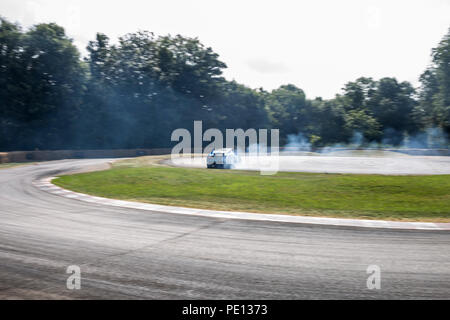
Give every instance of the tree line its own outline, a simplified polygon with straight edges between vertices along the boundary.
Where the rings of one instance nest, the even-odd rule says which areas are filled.
[[[0,17],[0,150],[139,148],[171,147],[170,134],[176,128],[192,128],[194,120],[203,120],[203,128],[243,128],[280,128],[281,144],[287,143],[290,136],[300,134],[315,147],[351,142],[357,132],[365,143],[381,143],[394,146],[400,145],[409,137],[417,137],[434,127],[449,135],[450,128],[450,30],[432,52],[432,62],[420,78],[421,87],[415,88],[409,83],[387,77],[378,80],[362,77],[345,85],[342,91],[332,99],[308,99],[304,91],[291,83],[270,91],[250,88],[236,82],[226,80],[221,74],[227,66],[212,49],[203,45],[198,39],[179,36],[156,36],[150,32],[142,31],[125,35],[113,44],[106,35],[99,33],[87,46],[88,55],[84,58],[61,26],[51,23],[38,24],[27,30]]]

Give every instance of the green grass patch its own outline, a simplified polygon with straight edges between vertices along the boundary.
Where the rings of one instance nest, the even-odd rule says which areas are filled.
[[[263,176],[255,171],[211,170],[204,169],[174,168],[149,164],[140,166],[133,161],[116,165],[111,170],[63,176],[52,181],[57,185],[75,191],[103,197],[160,204],[211,209],[254,212],[355,218],[423,221],[450,221],[450,175],[418,176],[398,176],[306,173],[281,173],[271,176]]]

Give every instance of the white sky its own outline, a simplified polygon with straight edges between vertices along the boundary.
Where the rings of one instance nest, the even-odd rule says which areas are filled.
[[[94,39],[96,32],[103,32],[113,39],[130,32],[149,30],[158,35],[177,34],[199,38],[205,45],[210,46],[228,66],[224,76],[254,88],[263,86],[267,91],[283,84],[292,83],[303,89],[309,98],[319,96],[330,98],[340,91],[344,84],[361,76],[368,76],[378,79],[387,75],[418,84],[418,78],[429,63],[431,48],[435,47],[450,27],[450,0],[313,0],[308,1],[288,0],[130,0],[124,1],[100,0],[0,0],[0,15],[26,26],[41,22],[54,22],[63,26],[83,52],[88,41]]]

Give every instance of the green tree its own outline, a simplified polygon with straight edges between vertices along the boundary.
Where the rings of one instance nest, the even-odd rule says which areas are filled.
[[[6,21],[2,20],[1,32],[2,58],[2,75],[0,81],[5,84],[1,89],[3,122],[9,123],[7,136],[15,138],[11,141],[8,148],[21,149],[48,148],[60,148],[71,143],[73,125],[78,115],[82,96],[84,73],[77,48],[72,44],[72,40],[66,36],[63,28],[52,23],[48,24],[38,24],[25,33]]]
[[[366,106],[368,99],[370,99],[374,93],[376,84],[376,82],[371,78],[362,77],[353,82],[349,82],[343,87],[345,97],[347,101],[344,105],[345,110],[367,110]]]
[[[412,117],[412,113],[416,103],[413,97],[416,92],[409,82],[404,82],[398,83],[395,78],[383,78],[376,82],[376,88],[373,92],[367,103],[368,109],[381,126],[381,130],[392,129],[400,133],[406,132],[411,133],[417,129]]]
[[[420,120],[424,126],[437,126],[441,127],[448,133],[450,133],[450,28],[446,35],[445,35],[437,47],[432,50],[432,64],[422,75],[420,79],[421,83],[420,93],[419,91],[420,102],[419,106],[415,109],[415,117]]]
[[[23,91],[19,81],[23,76],[23,66],[21,60],[21,44],[22,33],[19,26],[10,22],[5,19],[0,17],[0,148],[4,150],[10,149],[15,142],[17,137],[17,133],[21,130],[22,124],[16,120],[20,115],[20,109],[23,107],[21,99]]]
[[[269,115],[273,127],[280,128],[281,132],[281,143],[285,143],[287,135],[301,133],[308,137],[315,132],[312,122],[314,117],[312,105],[306,98],[306,96],[303,90],[291,84],[287,85],[283,85],[276,89],[266,96],[266,102]]]
[[[170,132],[177,127],[191,127],[194,120],[204,120],[207,124],[216,118],[221,99],[224,80],[220,75],[225,64],[218,60],[218,55],[209,48],[204,47],[197,39],[187,38],[180,36],[172,37],[168,36],[156,38],[149,32],[143,31],[122,36],[117,45],[110,45],[106,35],[98,34],[95,41],[90,42],[88,48],[89,56],[87,60],[90,67],[90,75],[86,105],[86,109],[90,110],[97,122],[103,119],[104,127],[95,133],[95,141],[103,147],[109,146],[126,147],[152,147],[167,146],[170,142]],[[80,140],[90,140],[86,137]]]

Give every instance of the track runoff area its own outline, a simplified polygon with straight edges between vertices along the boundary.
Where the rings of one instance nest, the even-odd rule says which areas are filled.
[[[153,299],[176,298],[211,299],[253,299],[257,301],[209,301],[181,302],[168,312],[175,317],[229,319],[241,316],[265,319],[276,317],[285,309],[298,310],[298,302],[277,309],[277,303],[263,299],[349,299],[448,298],[448,255],[441,255],[448,247],[448,232],[441,230],[389,230],[381,228],[359,228],[266,221],[197,215],[170,214],[162,207],[150,209],[110,205],[116,201],[108,198],[148,202],[178,198],[178,192],[186,192],[181,199],[186,205],[188,200],[210,188],[206,182],[215,176],[220,197],[230,196],[225,202],[234,204],[240,200],[232,196],[253,191],[253,187],[268,176],[273,183],[294,183],[281,197],[319,175],[313,183],[337,181],[342,177],[351,182],[342,189],[341,197],[359,193],[350,189],[356,182],[363,186],[365,180],[351,180],[355,177],[376,180],[373,189],[361,192],[372,197],[380,191],[379,177],[393,177],[393,180],[420,177],[445,177],[450,172],[448,157],[412,156],[384,150],[339,150],[320,154],[312,152],[281,152],[278,157],[243,157],[229,170],[208,170],[204,157],[183,157],[160,160],[174,167],[147,162],[147,157],[114,162],[110,170],[70,174],[85,171],[88,164],[102,164],[108,160],[72,160],[6,169],[4,176],[4,194],[10,195],[2,201],[4,222],[0,228],[8,244],[3,256],[10,269],[1,270],[7,293],[21,296],[41,294],[83,298],[111,297],[126,299],[137,297]],[[54,261],[58,261],[63,253],[66,258],[58,263],[58,268],[70,262],[70,267],[76,267],[77,259],[82,262],[81,268],[68,269],[74,278],[74,293],[60,287],[60,278],[48,277],[54,270]],[[53,182],[66,189],[101,197],[98,203],[60,190],[52,191],[50,186],[33,183],[56,174],[62,176]],[[15,290],[25,277],[33,277],[28,270],[40,270],[40,278],[34,282],[33,291]],[[49,262],[43,266],[32,255],[37,250],[44,250]],[[14,209],[18,200],[31,214],[28,219],[21,219],[22,208]],[[221,198],[207,199],[210,207],[221,203]],[[23,240],[23,233],[29,238],[40,239],[35,244]],[[81,290],[76,291],[76,276],[81,276]],[[233,191],[233,182],[238,182],[237,193],[225,194]],[[310,176],[298,176],[296,180],[288,177],[308,172]],[[276,198],[276,190],[272,193],[264,198]],[[24,247],[19,256],[14,248]],[[221,181],[230,181],[227,189]],[[326,187],[321,195],[331,192]],[[400,187],[393,184],[394,193]]]
[[[259,319],[279,318],[283,311],[294,312],[300,307],[309,307],[299,302],[276,302],[267,299],[447,299],[449,291],[448,257],[445,253],[449,245],[448,232],[431,230],[390,230],[374,228],[355,228],[245,220],[174,214],[167,214],[163,209],[150,211],[137,208],[116,207],[106,203],[90,203],[71,196],[65,197],[37,187],[31,183],[56,174],[83,182],[88,179],[92,188],[98,181],[104,187],[117,187],[117,176],[121,185],[131,182],[134,190],[140,188],[136,183],[155,179],[163,173],[166,181],[172,172],[177,172],[176,179],[194,172],[209,177],[218,174],[250,175],[254,178],[265,178],[253,170],[217,170],[149,165],[147,157],[114,162],[113,169],[70,175],[77,172],[107,169],[108,160],[73,160],[55,161],[1,170],[2,192],[0,233],[6,246],[0,253],[7,267],[0,270],[3,287],[0,296],[38,298],[59,297],[85,299],[133,299],[137,297],[151,299],[200,299],[204,301],[155,302],[144,305],[174,318],[192,318],[233,319],[240,317]],[[80,263],[81,289],[67,290],[64,281],[77,277],[76,269],[69,269],[72,273],[53,276],[57,270]],[[212,301],[207,299],[250,299],[254,300]],[[35,258],[36,251],[47,257],[45,261]],[[408,310],[413,310],[414,305],[408,304]],[[165,181],[157,181],[154,187]]]

